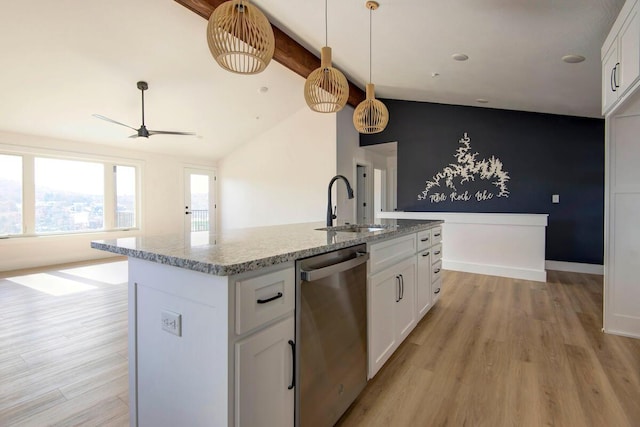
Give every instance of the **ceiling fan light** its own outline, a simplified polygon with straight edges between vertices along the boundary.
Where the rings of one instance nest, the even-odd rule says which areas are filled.
[[[305,100],[308,106],[314,111],[324,113],[332,113],[340,111],[346,104],[349,94],[349,88],[347,80],[343,73],[331,65],[331,48],[326,46],[321,49],[321,66],[310,73],[305,82],[304,91]]]
[[[373,83],[368,83],[366,87],[366,99],[359,104],[354,110],[353,119],[354,126],[359,133],[364,134],[373,134],[382,132],[386,127],[389,121],[389,113],[385,104],[375,98]]]
[[[245,0],[229,0],[216,8],[210,16],[207,27],[207,40],[209,48],[216,62],[223,68],[229,71],[240,74],[256,74],[262,72],[267,66],[273,57],[275,46],[275,39],[271,25],[260,9]]]

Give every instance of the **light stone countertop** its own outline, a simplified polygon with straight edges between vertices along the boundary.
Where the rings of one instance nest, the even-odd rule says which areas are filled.
[[[93,241],[90,247],[97,249],[131,257],[220,276],[233,275],[299,259],[363,243],[369,243],[429,229],[444,222],[435,220],[396,220],[388,219],[381,222],[385,230],[359,233],[349,232],[332,232],[315,230],[326,226],[321,222],[272,226],[230,230],[225,230],[216,234],[210,234],[206,232],[145,237],[134,237]]]

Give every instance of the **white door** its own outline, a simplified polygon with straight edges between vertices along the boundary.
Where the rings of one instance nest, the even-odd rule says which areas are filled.
[[[215,233],[216,216],[215,215],[216,204],[215,197],[215,181],[216,183],[215,171],[203,169],[185,168],[184,179],[185,188],[184,191],[184,219],[185,235],[191,237],[192,241],[201,240],[198,236],[207,237]]]
[[[293,379],[294,373],[294,368],[293,344],[295,323],[293,315],[287,319],[250,336],[236,344],[236,394],[235,399],[236,415],[235,425],[239,427],[264,426],[292,427],[294,423],[294,401],[295,395]]]
[[[366,167],[361,165],[357,165],[356,188],[356,223],[361,224],[368,224],[367,211],[367,206]]]

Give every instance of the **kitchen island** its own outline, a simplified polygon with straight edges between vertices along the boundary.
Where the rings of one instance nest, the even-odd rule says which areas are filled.
[[[92,242],[92,248],[129,256],[129,373],[131,426],[189,425],[194,426],[272,425],[285,426],[294,424],[294,356],[296,292],[295,261],[312,256],[364,243],[373,257],[368,266],[367,298],[369,331],[369,378],[376,373],[433,302],[431,284],[436,283],[439,297],[440,257],[430,255],[431,242],[439,242],[441,221],[387,220],[379,227],[356,232],[337,227],[331,231],[317,230],[324,227],[321,223],[298,224],[226,231],[215,235],[164,236],[129,238]],[[388,313],[382,312],[386,304],[370,286],[384,288],[386,276],[399,265],[407,271],[407,298],[402,300],[410,309],[395,310],[407,318],[407,310],[412,314],[386,344],[389,322],[376,321],[372,304],[383,319]],[[419,262],[426,266],[420,270]]]

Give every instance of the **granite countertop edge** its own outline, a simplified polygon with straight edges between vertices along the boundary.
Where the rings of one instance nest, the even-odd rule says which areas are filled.
[[[279,254],[270,255],[252,260],[226,264],[201,261],[187,255],[179,256],[163,254],[161,249],[157,251],[150,248],[141,249],[119,246],[116,241],[107,241],[103,240],[90,242],[92,248],[134,258],[186,269],[207,274],[222,276],[230,276],[296,260],[364,243],[371,243],[414,233],[432,228],[444,222],[439,220],[425,220],[410,226],[399,227],[381,232],[368,232],[354,234],[352,239],[342,241]]]

